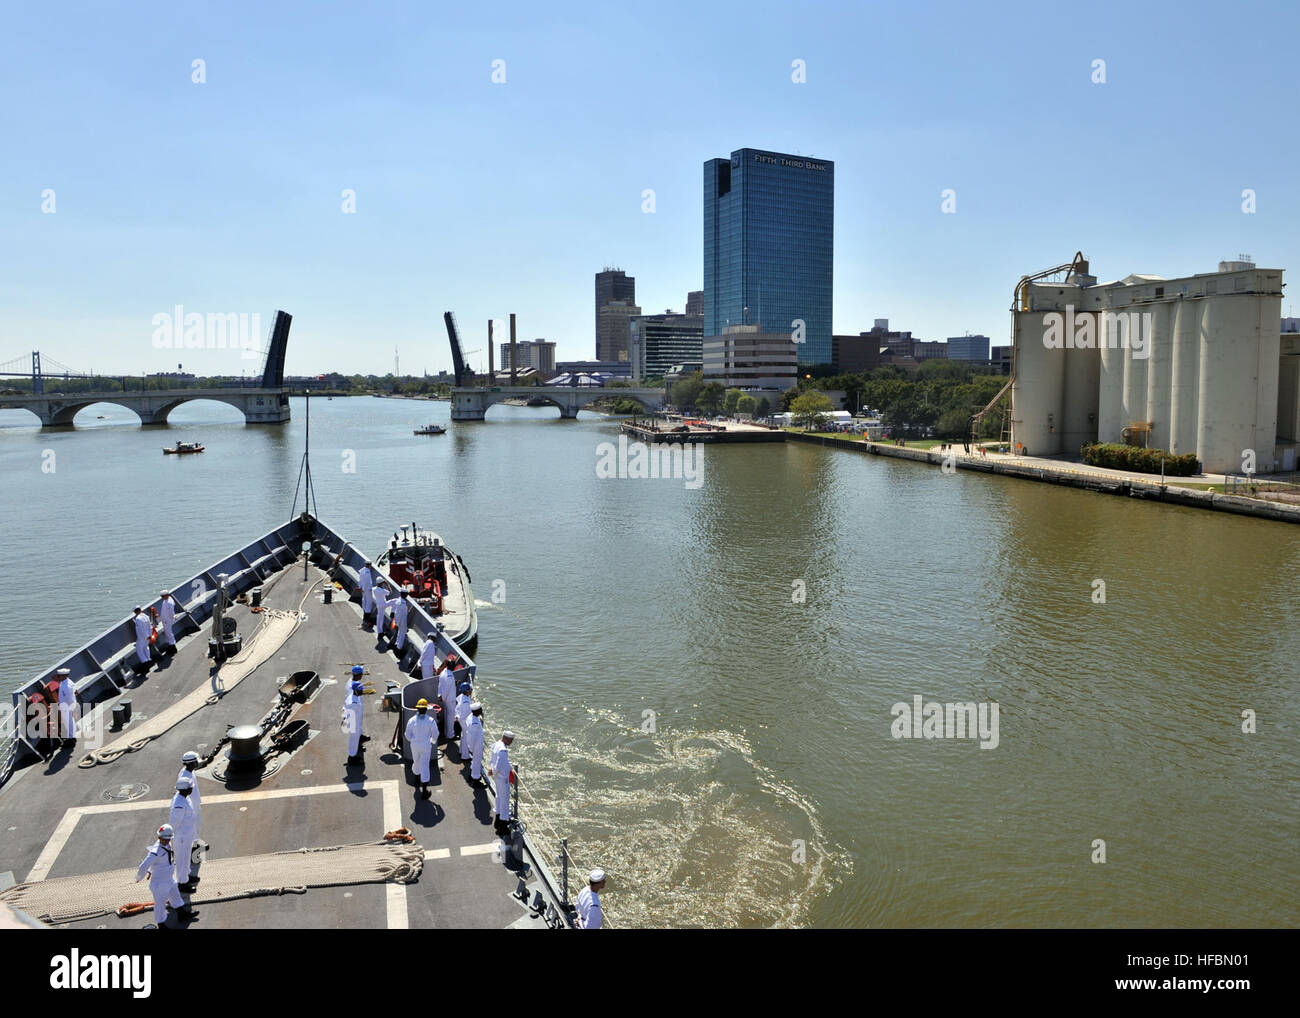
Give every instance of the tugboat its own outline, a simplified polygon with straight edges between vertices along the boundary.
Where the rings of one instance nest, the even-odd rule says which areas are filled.
[[[477,617],[469,572],[462,559],[444,544],[437,533],[419,528],[413,524],[400,526],[401,536],[395,531],[389,547],[377,560],[377,566],[395,582],[403,586],[414,600],[442,625],[447,636],[457,644],[469,648],[477,639]]]
[[[169,454],[182,455],[200,453],[204,452],[204,446],[200,443],[192,443],[178,442],[176,446],[163,449],[164,454]]]
[[[414,435],[418,436],[427,435],[440,435],[446,432],[446,427],[431,423],[421,428],[414,430]]]

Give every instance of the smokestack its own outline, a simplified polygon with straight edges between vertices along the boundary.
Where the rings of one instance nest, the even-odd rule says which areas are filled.
[[[510,366],[511,374],[511,386],[517,385],[517,352],[516,329],[516,317],[515,313],[510,313],[510,344],[511,362]]]
[[[493,319],[488,319],[488,346],[489,386],[493,385],[495,381],[493,339]]]

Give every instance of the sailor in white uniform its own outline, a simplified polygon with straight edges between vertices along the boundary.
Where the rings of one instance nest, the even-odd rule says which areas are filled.
[[[511,767],[509,759],[508,748],[513,743],[514,733],[507,729],[500,739],[493,744],[490,754],[488,774],[494,781],[496,797],[496,809],[498,820],[498,833],[504,834],[504,824],[511,819],[510,794],[510,785]]]
[[[601,929],[603,922],[603,914],[598,893],[605,887],[606,879],[604,871],[600,869],[593,869],[589,875],[589,885],[577,895],[575,925],[577,929]]]
[[[193,791],[194,783],[193,779],[188,777],[179,777],[176,782],[168,821],[174,832],[174,839],[172,845],[174,852],[174,869],[179,889],[188,892],[193,890],[193,886],[190,882],[190,861],[193,842],[195,835],[195,819],[194,810],[189,798]]]
[[[149,618],[145,616],[141,606],[136,606],[134,610],[134,625],[138,663],[137,668],[147,669],[151,661],[150,640],[152,633],[152,626]]]
[[[58,708],[61,721],[61,730],[65,741],[76,743],[78,736],[76,686],[70,676],[70,668],[61,668],[56,671],[55,675],[59,682],[58,695]]]
[[[394,616],[396,625],[391,643],[400,658],[404,649],[407,636],[407,621],[409,609],[408,593],[403,588],[399,593],[399,598],[393,602]]]
[[[405,739],[412,752],[412,771],[418,778],[417,795],[427,798],[432,797],[427,785],[430,780],[430,767],[434,744],[437,738],[436,722],[428,713],[428,700],[421,697],[416,706],[417,712],[408,723],[405,730]]]
[[[360,571],[358,581],[361,597],[361,605],[363,612],[363,626],[367,617],[373,612],[374,604],[372,589],[375,583],[370,560],[367,560]]]
[[[359,665],[352,668],[353,679],[349,685],[343,709],[343,726],[348,735],[348,764],[361,764],[359,754],[361,745],[364,709],[364,702],[362,698],[363,684],[360,679],[364,669]]]
[[[378,581],[372,588],[372,597],[374,604],[376,630],[381,638],[386,637],[388,633],[386,617],[388,606],[387,596],[388,592],[387,588],[382,581]]]
[[[439,675],[439,695],[443,706],[444,736],[449,742],[454,736],[456,686],[455,671],[449,667]]]
[[[165,928],[168,904],[176,909],[179,917],[189,920],[199,913],[186,905],[177,888],[174,872],[174,857],[171,842],[174,833],[170,825],[164,824],[158,831],[158,840],[152,845],[137,871],[137,884],[148,874],[150,889],[153,895],[154,920],[159,929]]]
[[[476,786],[481,779],[482,775],[481,765],[484,736],[482,717],[483,711],[481,703],[474,700],[471,704],[471,714],[462,732],[462,760],[467,759],[471,762],[471,780]]]
[[[472,688],[469,682],[462,682],[458,688],[455,711],[460,730],[460,742],[458,748],[462,762],[466,758],[465,753],[467,748],[465,738],[468,721],[472,713],[472,706],[473,701]]]
[[[421,679],[425,680],[433,678],[435,673],[437,649],[434,636],[430,635],[424,642],[418,661]]]
[[[175,646],[176,642],[173,630],[176,608],[176,603],[168,590],[164,589],[160,593],[161,598],[158,610],[159,619],[162,626],[165,645],[164,652],[171,654],[175,652]]]
[[[202,810],[201,794],[195,771],[198,765],[199,759],[197,752],[191,750],[184,753],[181,758],[182,766],[177,776],[178,780],[186,777],[192,781],[192,791],[189,798],[194,814],[194,842],[198,843],[201,839],[201,822]],[[211,847],[204,843],[203,848]],[[183,860],[180,865],[185,865]]]

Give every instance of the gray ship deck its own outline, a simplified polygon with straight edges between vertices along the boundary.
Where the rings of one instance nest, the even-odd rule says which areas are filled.
[[[276,653],[215,704],[208,705],[138,751],[87,769],[76,764],[87,751],[87,740],[16,772],[0,794],[0,889],[11,883],[137,867],[167,813],[182,751],[216,745],[230,724],[255,724],[276,704],[278,686],[293,671],[317,671],[323,686],[298,712],[314,733],[273,774],[234,790],[201,771],[202,833],[214,860],[302,848],[378,842],[391,829],[405,826],[426,851],[423,873],[414,884],[380,883],[310,889],[304,893],[203,904],[203,882],[194,895],[200,912],[195,928],[491,928],[543,926],[514,895],[519,873],[495,851],[491,791],[471,788],[455,747],[440,751],[429,800],[417,800],[409,766],[388,746],[399,715],[380,709],[386,680],[406,681],[393,654],[379,649],[374,633],[361,629],[359,606],[337,593],[331,605],[321,603],[319,586],[303,606],[307,618]],[[98,703],[105,745],[209,681],[208,630],[203,628],[180,641],[178,654],[120,693],[133,702],[132,720],[120,733],[108,731],[108,713],[116,698]],[[339,725],[345,683],[353,663],[362,663],[378,694],[366,697],[364,765],[347,767],[347,737]],[[271,608],[294,610],[325,574],[313,566],[306,581],[300,562],[269,578],[264,603]],[[84,928],[139,928],[153,925],[150,911],[124,920],[111,915],[72,924]],[[230,613],[246,636],[257,626],[248,606],[236,606]],[[530,896],[538,889],[555,901],[528,852]],[[118,790],[137,783],[149,789],[129,801],[110,801]],[[148,883],[140,883],[137,900],[149,900]]]

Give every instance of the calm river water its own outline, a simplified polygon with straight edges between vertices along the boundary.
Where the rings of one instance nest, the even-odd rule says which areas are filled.
[[[512,753],[549,826],[568,836],[577,859],[609,870],[606,912],[617,925],[1003,926],[1296,926],[1296,889],[1300,531],[1278,524],[866,457],[795,443],[705,450],[702,481],[597,477],[600,443],[617,441],[617,423],[591,414],[562,422],[554,409],[493,408],[486,423],[453,425],[444,437],[414,438],[413,426],[449,418],[448,403],[359,398],[312,401],[312,461],[321,517],[364,549],[379,550],[399,522],[434,527],[469,564],[481,604],[478,659],[489,732],[509,724],[520,736]],[[0,410],[1,645],[11,686],[123,617],[137,601],[183,579],[288,518],[303,447],[303,400],[294,399],[291,425],[246,427],[235,410],[207,402],[180,407],[168,428],[144,429],[121,407],[87,408],[74,432],[39,432],[25,412]],[[894,738],[894,704],[932,701],[998,704],[997,747],[970,739]],[[159,449],[179,438],[207,443],[202,457],[163,457]],[[1242,733],[1244,710],[1255,711],[1257,733]],[[1096,579],[1105,581],[1106,604],[1093,603]]]

